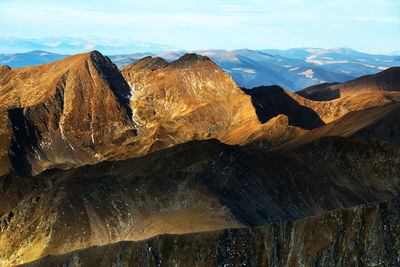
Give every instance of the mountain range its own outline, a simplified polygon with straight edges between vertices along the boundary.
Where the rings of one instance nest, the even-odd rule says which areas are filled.
[[[57,37],[35,38],[22,38],[10,36],[4,36],[0,36],[0,49],[1,53],[5,53],[9,54],[20,53],[21,51],[44,50],[49,53],[68,54],[81,53],[96,49],[108,54],[127,53],[131,51],[144,52],[154,52],[159,53],[168,50],[175,49],[172,46],[147,42],[135,41],[130,40],[129,38],[116,40],[111,38],[103,38],[91,36],[87,37]]]
[[[328,49],[304,48],[296,48],[287,50],[251,50],[245,49],[226,51],[228,50],[197,50],[192,52],[209,57],[220,67],[232,76],[235,81],[239,86],[247,88],[270,85],[278,85],[290,91],[297,91],[309,86],[323,83],[344,82],[366,75],[376,73],[390,67],[400,65],[400,56],[381,55],[362,53],[348,48]],[[47,63],[67,56],[38,50],[25,53],[0,55],[0,64],[6,64],[12,67],[21,67]],[[168,61],[176,60],[188,51],[154,52],[147,52],[142,48],[134,50],[144,52],[109,56],[112,61],[120,67],[122,67],[146,56],[160,57]],[[105,47],[103,50],[108,51]]]
[[[46,64],[18,68],[2,65],[0,70],[0,265],[51,266],[124,266],[128,265],[167,266],[395,266],[399,264],[400,237],[399,220],[400,159],[399,155],[400,133],[400,67],[393,67],[342,83],[313,85],[295,93],[278,85],[262,86],[247,89],[239,86],[231,75],[209,57],[194,53],[187,53],[177,58],[169,53],[162,56],[144,56],[120,68],[97,50],[60,59]],[[259,51],[243,51],[250,54],[257,53],[260,61],[271,56]],[[229,55],[233,52],[222,52],[218,55]]]

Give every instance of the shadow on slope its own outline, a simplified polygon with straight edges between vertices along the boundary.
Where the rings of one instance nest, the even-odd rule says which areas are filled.
[[[28,120],[26,118],[23,112],[23,108],[16,108],[7,111],[9,119],[11,123],[13,135],[11,141],[11,145],[9,154],[11,162],[15,172],[29,175],[32,171],[32,167],[28,160],[27,155],[28,152],[27,149],[33,150],[37,144],[37,140],[36,135],[38,135],[37,130],[33,124]]]
[[[315,111],[307,107],[301,105],[292,98],[279,86],[274,85],[272,86],[263,86],[250,89],[242,89],[245,93],[251,96],[251,100],[257,115],[261,123],[264,123],[280,114],[286,115],[289,119],[289,125],[296,126],[309,130],[322,126],[324,123]]]
[[[339,85],[341,83],[322,83],[324,84],[320,84],[308,87],[304,89],[297,92],[296,93],[301,96],[308,99],[316,101],[328,101],[340,98],[341,97],[340,90],[341,89],[331,89],[331,86],[335,85]]]

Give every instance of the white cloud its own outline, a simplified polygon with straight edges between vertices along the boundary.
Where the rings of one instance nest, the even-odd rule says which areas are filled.
[[[51,43],[47,43],[43,44],[43,45],[51,47],[57,47],[61,44],[60,40],[59,42]]]
[[[92,49],[97,45],[91,44],[87,44],[85,47],[85,49]]]
[[[74,46],[78,46],[82,45],[82,42],[72,42],[68,44]]]
[[[356,0],[352,1],[336,0],[284,0],[276,1],[254,0],[223,0],[217,1],[205,0],[201,1],[167,0],[142,1],[136,0],[117,0],[113,1],[97,0],[78,1],[44,0],[38,1],[20,0],[0,1],[0,22],[3,34],[19,36],[26,38],[38,38],[61,32],[67,36],[99,36],[105,38],[115,38],[119,40],[107,46],[118,46],[118,42],[124,38],[128,40],[134,39],[140,42],[168,43],[178,48],[189,49],[198,48],[222,48],[231,49],[244,47],[258,49],[271,47],[282,48],[301,46],[323,47],[330,46],[350,46],[357,49],[368,50],[376,49],[395,50],[399,43],[399,38],[393,29],[398,29],[400,20],[398,0]],[[75,46],[84,46],[87,42],[78,44],[72,40],[65,43]]]
[[[114,43],[116,44],[112,43],[109,43],[105,45],[112,47],[121,47],[124,45],[121,43]],[[149,45],[148,47],[150,47]]]

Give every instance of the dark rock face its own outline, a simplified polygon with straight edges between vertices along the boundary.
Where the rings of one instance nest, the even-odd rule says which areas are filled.
[[[29,150],[33,150],[35,146],[37,146],[36,142],[37,138],[38,132],[34,125],[24,116],[22,108],[16,108],[8,111],[8,117],[11,123],[12,131],[13,131],[9,157],[12,165],[14,168],[15,172],[19,173],[28,174],[32,173],[32,169],[27,157]]]
[[[99,247],[94,247],[62,255],[50,256],[23,266],[91,266],[189,266],[328,266],[400,266],[399,254],[400,244],[400,200],[393,200],[384,202],[367,204],[348,209],[334,211],[295,222],[281,222],[254,228],[248,228],[230,229],[221,231],[179,235],[161,235],[148,240],[136,242],[122,242]]]
[[[107,57],[105,57],[97,51],[95,51],[90,54],[91,62],[92,60],[93,64],[100,76],[102,78],[106,81],[111,90],[117,98],[119,103],[126,111],[129,117],[132,117],[132,111],[130,105],[128,96],[129,96],[131,92],[128,84],[125,80],[122,75],[119,71],[117,66]]]

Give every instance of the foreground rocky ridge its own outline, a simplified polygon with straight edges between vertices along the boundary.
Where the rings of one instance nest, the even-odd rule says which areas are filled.
[[[31,261],[47,255],[64,253],[96,245],[103,245],[124,240],[140,240],[164,233],[174,233],[178,234],[236,227],[264,225],[273,222],[287,220],[297,220],[331,210],[345,208],[373,201],[380,201],[395,198],[399,194],[400,185],[398,149],[388,143],[377,140],[366,140],[362,141],[336,137],[323,139],[299,148],[288,155],[265,153],[246,147],[224,145],[215,140],[189,143],[158,151],[141,158],[110,162],[68,170],[52,170],[35,177],[7,176],[1,178],[1,220],[0,245],[2,252],[0,264],[5,266]]]
[[[366,204],[343,210],[337,210],[295,222],[286,221],[253,228],[247,228],[229,229],[221,231],[189,234],[183,235],[161,235],[148,240],[136,242],[122,242],[99,247],[93,247],[61,255],[50,256],[21,266],[100,266],[197,266],[396,266],[400,265],[399,251],[400,247],[400,200],[392,200],[383,202]]]

